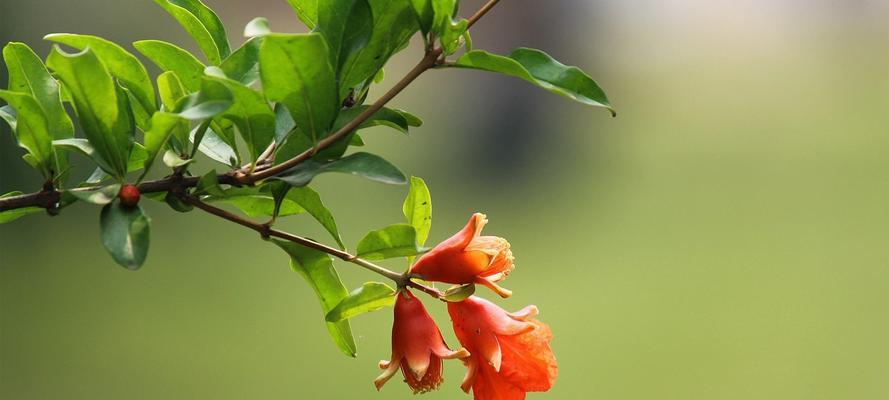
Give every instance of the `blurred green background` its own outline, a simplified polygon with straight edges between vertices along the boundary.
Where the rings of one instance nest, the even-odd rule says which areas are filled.
[[[535,303],[556,334],[552,344],[560,363],[560,378],[551,393],[528,395],[532,399],[876,399],[889,397],[889,244],[889,23],[889,3],[880,1],[790,0],[713,1],[701,0],[511,0],[502,2],[474,31],[475,46],[501,53],[519,46],[540,47],[566,63],[582,66],[608,91],[621,116],[615,118],[511,79],[469,71],[436,71],[424,76],[393,103],[423,117],[427,123],[408,138],[383,130],[365,135],[371,150],[396,162],[405,172],[426,178],[435,199],[432,240],[442,240],[463,225],[472,211],[486,211],[491,221],[488,232],[509,238],[517,258],[517,269],[504,284],[517,294],[502,304],[511,310]],[[288,268],[286,256],[248,231],[197,212],[183,216],[155,203],[147,206],[153,218],[151,255],[141,271],[133,273],[116,266],[98,242],[98,208],[77,204],[55,219],[37,214],[0,227],[0,397],[7,399],[259,399],[414,398],[396,378],[378,394],[372,386],[377,360],[389,358],[390,312],[384,311],[352,320],[360,347],[358,360],[344,358],[328,340],[313,292]],[[25,41],[46,55],[46,32],[94,33],[123,43],[149,38],[175,41],[195,49],[175,22],[149,0],[0,0],[0,42]],[[335,214],[348,242],[354,245],[365,231],[400,221],[400,206],[407,189],[364,182],[347,176],[323,176],[315,185]],[[302,30],[284,0],[207,0],[223,17],[236,44],[242,27],[255,16],[268,16],[277,31]],[[0,140],[0,192],[39,189],[39,178],[25,168],[7,130]],[[449,362],[443,390],[424,396],[430,399],[465,399],[457,388],[464,368]],[[415,48],[396,57],[382,86],[390,85],[419,57]],[[325,238],[312,220],[300,215],[281,224],[288,230]],[[375,277],[346,264],[339,268],[350,287]],[[428,304],[451,344],[456,344],[443,306]],[[465,1],[465,10],[475,9],[480,1]]]

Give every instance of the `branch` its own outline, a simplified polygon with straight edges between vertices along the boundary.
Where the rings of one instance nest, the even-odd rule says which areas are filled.
[[[494,7],[500,0],[490,0],[485,4],[472,16],[468,20],[468,25],[467,29],[471,27]]]
[[[319,151],[328,147],[349,134],[386,105],[424,72],[437,66],[443,50],[438,48],[428,50],[423,59],[401,80],[367,109],[337,131],[318,142],[316,146],[280,164],[251,173],[241,169],[218,175],[218,183],[231,185],[250,184],[277,175],[294,167],[315,155]],[[55,189],[45,190],[39,192],[0,199],[0,212],[27,207],[40,207],[51,211],[56,209],[61,198],[61,192]],[[141,193],[163,192],[178,189],[185,189],[196,186],[199,177],[172,177],[140,183],[138,187]],[[468,19],[470,28],[495,6],[500,0],[490,0]],[[70,189],[74,191],[90,191],[99,189],[99,186]],[[271,147],[266,152],[275,150]]]
[[[352,263],[392,280],[400,287],[411,287],[424,292],[435,298],[439,299],[444,295],[436,289],[414,282],[411,275],[407,273],[402,274],[392,271],[344,251],[315,241],[310,239],[271,228],[269,225],[257,223],[206,203],[194,196],[181,195],[180,199],[184,202],[211,214],[253,230],[259,233],[264,237],[276,237],[332,255],[344,261]]]
[[[438,58],[442,52],[440,48],[429,51],[424,57],[412,70],[387,92],[369,107],[340,129],[318,142],[316,146],[301,153],[288,160],[267,169],[249,174],[237,173],[236,178],[240,183],[250,184],[276,175],[286,171],[309,159],[319,151],[328,147],[349,134],[377,112],[415,80],[424,72],[435,67]]]

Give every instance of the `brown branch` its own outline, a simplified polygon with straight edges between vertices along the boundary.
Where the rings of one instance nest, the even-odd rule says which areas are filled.
[[[424,72],[436,66],[437,59],[442,53],[442,49],[434,49],[426,54],[422,60],[404,77],[394,86],[369,107],[340,129],[321,140],[314,147],[303,152],[286,161],[267,169],[250,174],[238,174],[236,177],[240,183],[250,184],[276,175],[286,171],[309,159],[319,151],[332,145],[339,140],[345,137],[377,112],[415,80]]]
[[[292,242],[310,248],[332,255],[344,261],[352,263],[392,280],[400,287],[411,287],[424,292],[435,298],[439,299],[444,295],[436,289],[414,282],[411,275],[407,273],[401,274],[382,267],[344,251],[315,241],[310,239],[274,229],[267,225],[248,220],[232,213],[204,202],[194,196],[183,195],[179,198],[184,202],[211,214],[255,231],[264,237],[274,237]]]
[[[468,27],[467,29],[471,27],[494,7],[501,0],[490,0],[485,4],[473,15],[468,19]]]
[[[401,80],[367,109],[339,130],[318,142],[316,146],[278,165],[250,173],[241,169],[218,175],[219,183],[232,185],[249,184],[277,175],[290,169],[313,156],[319,151],[330,146],[347,135],[372,116],[427,70],[435,67],[440,63],[439,58],[442,54],[442,48],[428,49],[423,59]],[[27,207],[38,207],[54,211],[61,198],[61,192],[54,189],[50,190],[0,199],[0,212]],[[141,193],[167,192],[176,189],[184,189],[196,186],[199,177],[180,177],[173,176],[162,179],[144,182],[138,185]],[[490,0],[468,19],[470,28],[497,4],[500,0]],[[98,190],[99,186],[70,189],[76,191],[85,191]],[[270,158],[272,154],[266,154],[274,151],[274,147],[270,147],[263,155],[262,160]]]

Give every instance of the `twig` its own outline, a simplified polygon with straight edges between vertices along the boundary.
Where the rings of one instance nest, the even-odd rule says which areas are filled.
[[[442,49],[434,49],[426,54],[423,58],[407,75],[369,107],[340,129],[317,143],[314,147],[303,152],[286,161],[267,169],[250,174],[237,174],[236,178],[240,183],[250,184],[277,175],[294,167],[313,156],[319,151],[330,146],[350,133],[381,109],[391,100],[424,72],[435,67],[438,56],[442,53]]]
[[[493,8],[500,0],[490,0],[485,4],[473,15],[468,19],[468,28],[472,27],[475,23],[479,20]]]
[[[274,229],[268,225],[254,222],[204,202],[195,196],[183,195],[179,198],[184,202],[211,214],[229,221],[256,231],[264,237],[274,237],[292,242],[310,248],[332,255],[344,261],[358,265],[370,271],[392,280],[400,287],[411,287],[424,292],[439,300],[444,295],[435,289],[413,281],[409,273],[402,274],[392,271],[344,251],[315,241],[310,239]]]

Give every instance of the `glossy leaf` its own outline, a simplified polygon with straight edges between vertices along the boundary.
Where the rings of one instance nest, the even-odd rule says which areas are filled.
[[[6,122],[10,129],[14,134],[17,128],[17,115],[14,108],[8,105],[0,107],[0,119]]]
[[[224,26],[216,14],[208,7],[199,0],[154,0],[174,17],[197,43],[210,63],[214,65],[219,65],[223,59],[229,56],[230,48]]]
[[[275,207],[275,200],[271,192],[265,188],[255,187],[235,187],[224,190],[221,196],[217,195],[206,197],[207,202],[230,204],[243,212],[248,216],[252,218],[265,217],[270,217],[274,215]],[[286,198],[281,205],[280,210],[280,216],[286,216],[298,214],[306,212],[301,206],[292,200]]]
[[[111,74],[118,79],[125,88],[129,89],[138,101],[137,105],[141,106],[145,113],[150,117],[157,109],[154,87],[146,69],[140,61],[132,54],[117,44],[96,36],[71,34],[51,34],[43,38],[50,41],[67,45],[80,50],[90,48],[102,62]]]
[[[118,264],[130,270],[136,270],[143,264],[147,256],[150,239],[150,220],[140,206],[132,207],[123,206],[118,201],[104,206],[100,215],[101,240],[104,247]]]
[[[343,158],[331,161],[320,161],[313,159],[307,160],[296,167],[273,179],[281,180],[295,187],[307,186],[316,175],[323,173],[336,172],[345,173],[388,184],[406,184],[406,178],[394,165],[376,155],[360,152]]]
[[[394,305],[396,298],[396,291],[387,285],[379,282],[367,282],[360,288],[353,291],[326,315],[326,320],[330,322],[336,322],[352,318],[356,316],[364,313],[376,311]]]
[[[418,177],[411,177],[409,193],[403,204],[403,212],[408,224],[414,227],[416,231],[417,244],[423,246],[427,239],[431,228],[432,220],[432,204],[431,195],[424,180]]]
[[[261,17],[257,17],[250,21],[246,26],[244,32],[244,36],[250,38],[261,36],[271,33],[270,25],[268,19]]]
[[[117,196],[120,190],[121,186],[120,184],[114,184],[94,190],[85,191],[81,190],[69,190],[68,193],[79,200],[90,204],[99,205],[105,205],[111,203]]]
[[[54,154],[52,143],[53,139],[49,129],[47,118],[36,99],[29,94],[0,90],[0,98],[8,103],[15,112],[17,118],[14,131],[18,144],[32,156],[34,161],[45,177],[50,177],[53,166]]]
[[[274,139],[276,118],[275,114],[262,94],[236,81],[225,78],[206,76],[202,87],[202,93],[212,93],[220,90],[229,92],[232,97],[232,106],[222,113],[221,117],[229,120],[234,123],[246,144],[252,161],[256,160]]]
[[[164,109],[169,112],[173,111],[180,100],[188,94],[177,74],[173,71],[165,71],[157,77],[157,83],[159,95]]]
[[[418,30],[418,26],[413,6],[407,1],[375,0],[367,0],[371,8],[373,19],[372,25],[373,32],[367,44],[354,52],[343,62],[339,72],[340,84],[339,93],[340,99],[345,98],[351,89],[373,78],[376,74],[395,53],[405,47],[410,38]]]
[[[188,159],[184,158],[176,152],[172,150],[167,150],[163,156],[163,162],[168,168],[174,169],[188,164],[194,161],[193,159]]]
[[[230,143],[219,135],[217,130],[211,127],[206,132],[199,144],[199,151],[215,161],[234,167],[239,164],[239,158],[237,153]],[[191,133],[191,139],[194,143],[197,129]]]
[[[370,260],[379,260],[398,257],[408,257],[417,255],[422,253],[422,249],[417,246],[416,231],[414,227],[406,224],[395,224],[382,229],[369,232],[358,244],[357,249],[357,256],[363,258]]]
[[[212,170],[201,176],[196,186],[196,194],[204,194],[221,197],[226,196],[218,181],[217,171]]]
[[[287,0],[299,18],[310,30],[316,27],[318,15],[318,4],[319,0]]]
[[[302,276],[315,292],[321,304],[322,310],[325,316],[338,304],[349,295],[347,290],[341,281],[333,265],[332,259],[326,254],[294,243],[273,239],[272,241],[288,253],[291,258],[291,268]],[[354,358],[357,354],[357,347],[348,321],[340,321],[338,322],[326,322],[328,331],[335,344],[346,355]]]
[[[317,25],[314,30],[323,36],[328,46],[331,65],[338,71],[342,65],[349,56],[364,47],[369,41],[373,31],[373,17],[368,0],[320,0],[317,5]]]
[[[187,122],[182,118],[175,114],[163,112],[158,112],[152,117],[150,129],[145,132],[144,142],[147,154],[143,165],[147,173],[161,149],[163,148],[173,134],[183,128],[187,129]]]
[[[31,94],[44,112],[54,140],[74,137],[74,125],[62,105],[59,84],[50,74],[40,58],[26,44],[11,42],[4,47],[3,54],[7,67],[9,82],[9,91]]]
[[[291,132],[296,128],[296,124],[286,107],[282,104],[279,103],[275,105],[274,111],[276,115],[276,127],[275,142],[279,145],[286,141]]]
[[[269,186],[276,203],[276,207],[280,207],[285,201],[291,201],[298,205],[307,212],[327,230],[337,243],[341,250],[345,248],[340,234],[334,218],[330,210],[326,208],[321,199],[319,194],[309,187],[293,187],[283,182],[276,182]],[[274,216],[283,216],[279,210]]]
[[[27,215],[39,213],[46,211],[42,208],[36,207],[22,207],[24,208],[19,208],[0,212],[0,224],[11,222]],[[0,199],[22,195],[24,193],[17,191],[0,195]]]
[[[464,19],[457,21],[453,21],[458,7],[458,0],[431,0],[433,11],[432,31],[440,38],[440,42],[444,52],[447,55],[453,54],[460,46],[460,38],[464,36],[468,28],[468,21]]]
[[[449,302],[460,302],[468,298],[474,294],[476,289],[475,284],[470,283],[466,284],[453,286],[445,290],[442,297],[443,300]]]
[[[92,145],[87,139],[77,138],[73,138],[71,139],[67,139],[57,140],[52,143],[56,148],[68,151],[75,151],[93,160],[99,168],[107,174],[115,168],[109,164],[100,156]]]
[[[201,81],[205,67],[205,65],[190,53],[183,49],[170,43],[156,40],[146,40],[134,42],[133,46],[143,55],[164,71],[173,71],[190,93],[196,92],[200,89]]]
[[[522,79],[555,93],[559,94],[588,105],[606,108],[614,115],[614,111],[605,93],[594,80],[577,67],[567,66],[558,62],[542,51],[533,49],[519,48],[506,57],[479,50],[467,52],[459,58],[454,66],[459,67],[477,69],[504,74]]]
[[[192,94],[180,100],[176,107],[176,112],[179,116],[188,120],[201,122],[215,117],[221,115],[234,106],[235,101],[233,93],[224,85],[211,81],[207,78],[202,85],[202,91]]]
[[[249,86],[255,83],[259,80],[259,52],[262,41],[262,37],[256,37],[250,39],[223,61],[220,67],[227,77],[243,84]]]
[[[55,45],[46,63],[54,70],[71,94],[81,127],[90,143],[95,149],[97,156],[104,160],[103,164],[112,169],[105,171],[117,177],[121,177],[127,173],[127,162],[134,140],[135,129],[133,116],[130,111],[128,98],[105,67],[94,53],[89,49],[77,54],[67,54],[62,51]]]
[[[425,37],[432,28],[434,21],[434,9],[432,3],[436,0],[410,0],[412,6],[416,16],[418,24],[422,33]]]
[[[324,40],[319,34],[293,35],[271,34],[264,37],[260,52],[260,66],[262,82],[269,101],[284,103],[296,124],[314,140],[318,140],[327,134],[341,106],[337,97],[335,75],[330,63],[323,61],[328,59],[328,50]]]

